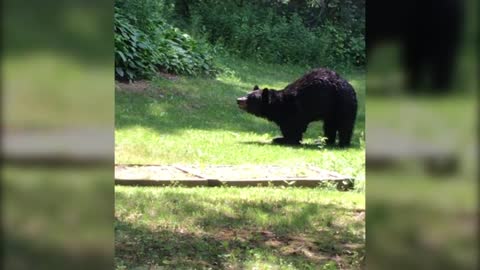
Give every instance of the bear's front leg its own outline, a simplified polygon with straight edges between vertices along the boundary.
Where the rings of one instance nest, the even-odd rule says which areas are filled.
[[[295,122],[296,121],[289,121],[291,122],[284,123],[280,125],[280,127],[283,137],[274,138],[272,142],[275,144],[280,144],[297,145],[301,142],[303,134],[307,128],[308,124]]]

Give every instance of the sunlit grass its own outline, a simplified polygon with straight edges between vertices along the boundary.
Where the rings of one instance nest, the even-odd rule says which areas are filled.
[[[86,126],[97,126],[107,123],[111,124],[113,119],[114,97],[111,66],[92,65],[84,63],[73,57],[56,57],[59,55],[49,52],[39,52],[35,54],[8,56],[2,64],[4,70],[3,87],[4,92],[3,101],[4,125],[9,128],[49,128],[72,127],[79,125]]]
[[[358,93],[360,105],[353,141],[353,147],[348,149],[324,148],[319,143],[323,134],[321,122],[312,123],[304,136],[303,146],[297,147],[278,146],[270,143],[273,138],[280,135],[279,129],[275,124],[240,111],[237,107],[235,99],[251,90],[255,84],[265,87],[281,89],[306,72],[307,68],[276,65],[258,64],[247,61],[224,59],[225,72],[215,79],[180,77],[174,80],[158,78],[152,82],[150,88],[141,94],[123,91],[116,91],[116,163],[171,164],[175,163],[194,164],[273,164],[291,166],[308,163],[326,169],[337,171],[364,180],[364,153],[365,149],[364,136],[365,115],[364,111],[365,79],[364,74],[357,72],[341,74],[352,82]]]

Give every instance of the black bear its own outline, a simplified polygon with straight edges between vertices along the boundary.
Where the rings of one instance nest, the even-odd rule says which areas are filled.
[[[325,144],[330,145],[335,144],[337,132],[339,136],[339,146],[345,147],[350,145],[357,112],[357,100],[355,91],[349,83],[335,72],[324,68],[320,68],[311,71],[299,79],[279,91],[265,88],[262,90],[256,85],[248,95],[237,99],[237,103],[240,108],[256,116],[265,118],[275,123],[280,127],[283,137],[273,139],[273,143],[282,144],[299,144],[309,124],[314,121],[323,120],[324,134],[327,139]]]
[[[421,88],[423,80],[427,79],[427,87],[436,92],[444,92],[449,90],[456,64],[457,53],[460,45],[463,26],[464,0],[430,0],[426,1],[410,0],[395,0],[391,1],[379,0],[367,0],[368,19],[366,41],[368,54],[380,43],[387,40],[397,41],[401,47],[404,64],[406,70],[408,90],[415,92]]]

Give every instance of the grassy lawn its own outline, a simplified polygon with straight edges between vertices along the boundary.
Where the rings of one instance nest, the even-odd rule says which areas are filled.
[[[249,92],[256,85],[280,89],[306,72],[306,68],[287,66],[257,64],[247,61],[227,59],[222,62],[226,71],[215,79],[180,77],[167,78],[161,77],[132,86],[119,86],[116,91],[115,163],[158,164],[195,164],[200,165],[223,164],[240,164],[297,166],[310,164],[325,169],[356,177],[359,181],[354,192],[341,192],[328,188],[305,189],[301,188],[189,188],[177,187],[161,188],[115,187],[116,269],[359,269],[363,263],[365,234],[364,214],[365,204],[364,192],[365,140],[364,135],[365,115],[364,111],[365,78],[362,72],[341,73],[357,88],[360,104],[352,148],[347,149],[325,148],[319,143],[323,134],[321,123],[312,123],[304,138],[303,145],[295,147],[271,145],[271,139],[281,134],[273,123],[241,112],[236,106],[236,98]],[[143,85],[149,86],[144,90],[138,89]]]
[[[189,189],[176,187],[154,188],[116,187],[116,261],[117,269],[161,269],[148,267],[162,266],[171,269],[359,269],[364,255],[364,196],[353,192],[342,192],[318,189],[286,188],[193,188]]]
[[[111,77],[111,66],[94,65],[83,63],[74,58],[64,57],[58,57],[58,54],[47,52],[37,52],[25,55],[6,56],[3,63],[4,72],[3,85],[5,90],[2,103],[5,127],[13,129],[58,128],[70,128],[90,126],[102,126],[111,127],[113,119],[112,110],[114,106],[114,94],[109,90],[114,86]],[[97,101],[96,105],[92,106],[92,100]],[[64,86],[68,84],[68,90]]]
[[[240,110],[236,104],[236,98],[250,91],[255,84],[265,87],[280,89],[305,73],[308,69],[297,67],[259,64],[237,60],[226,62],[227,72],[215,79],[178,77],[173,80],[161,78],[154,80],[146,91],[116,91],[116,132],[115,153],[116,163],[163,164],[270,164],[291,166],[309,163],[324,169],[335,171],[364,180],[365,152],[364,134],[365,112],[364,108],[365,86],[365,77],[362,72],[341,74],[348,79],[358,92],[360,106],[353,141],[353,147],[348,149],[325,149],[318,143],[323,135],[321,122],[311,124],[304,137],[303,146],[293,147],[271,145],[271,139],[281,134],[275,124],[248,114]]]
[[[370,135],[373,129],[386,128],[398,136],[409,137],[436,147],[449,149],[459,161],[457,172],[445,175],[429,174],[418,159],[409,159],[398,166],[378,171],[368,168],[368,211],[367,230],[369,234],[368,252],[369,256],[368,269],[473,269],[477,262],[478,245],[476,240],[478,219],[478,146],[476,126],[478,104],[475,95],[475,77],[477,73],[472,64],[473,54],[464,53],[452,94],[447,96],[421,95],[413,97],[389,95],[381,92],[400,93],[406,88],[394,77],[402,73],[398,63],[390,63],[394,50],[381,52],[377,61],[369,61],[368,89],[369,93],[366,105],[368,117],[367,129]]]

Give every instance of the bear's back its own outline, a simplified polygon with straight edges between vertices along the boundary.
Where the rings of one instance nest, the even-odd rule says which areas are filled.
[[[298,111],[303,115],[307,115],[311,120],[318,119],[324,119],[330,115],[335,114],[337,110],[344,106],[351,106],[356,108],[356,95],[352,86],[335,72],[325,68],[318,68],[309,72],[302,77],[287,86],[284,90],[285,95],[293,97],[296,102]]]
[[[341,89],[346,81],[342,78],[335,72],[328,69],[322,68],[318,68],[309,72],[302,77],[290,84],[284,89],[287,95],[295,95],[295,96],[304,94],[309,96],[312,95],[319,95],[323,96],[326,94],[333,94],[336,90]]]

